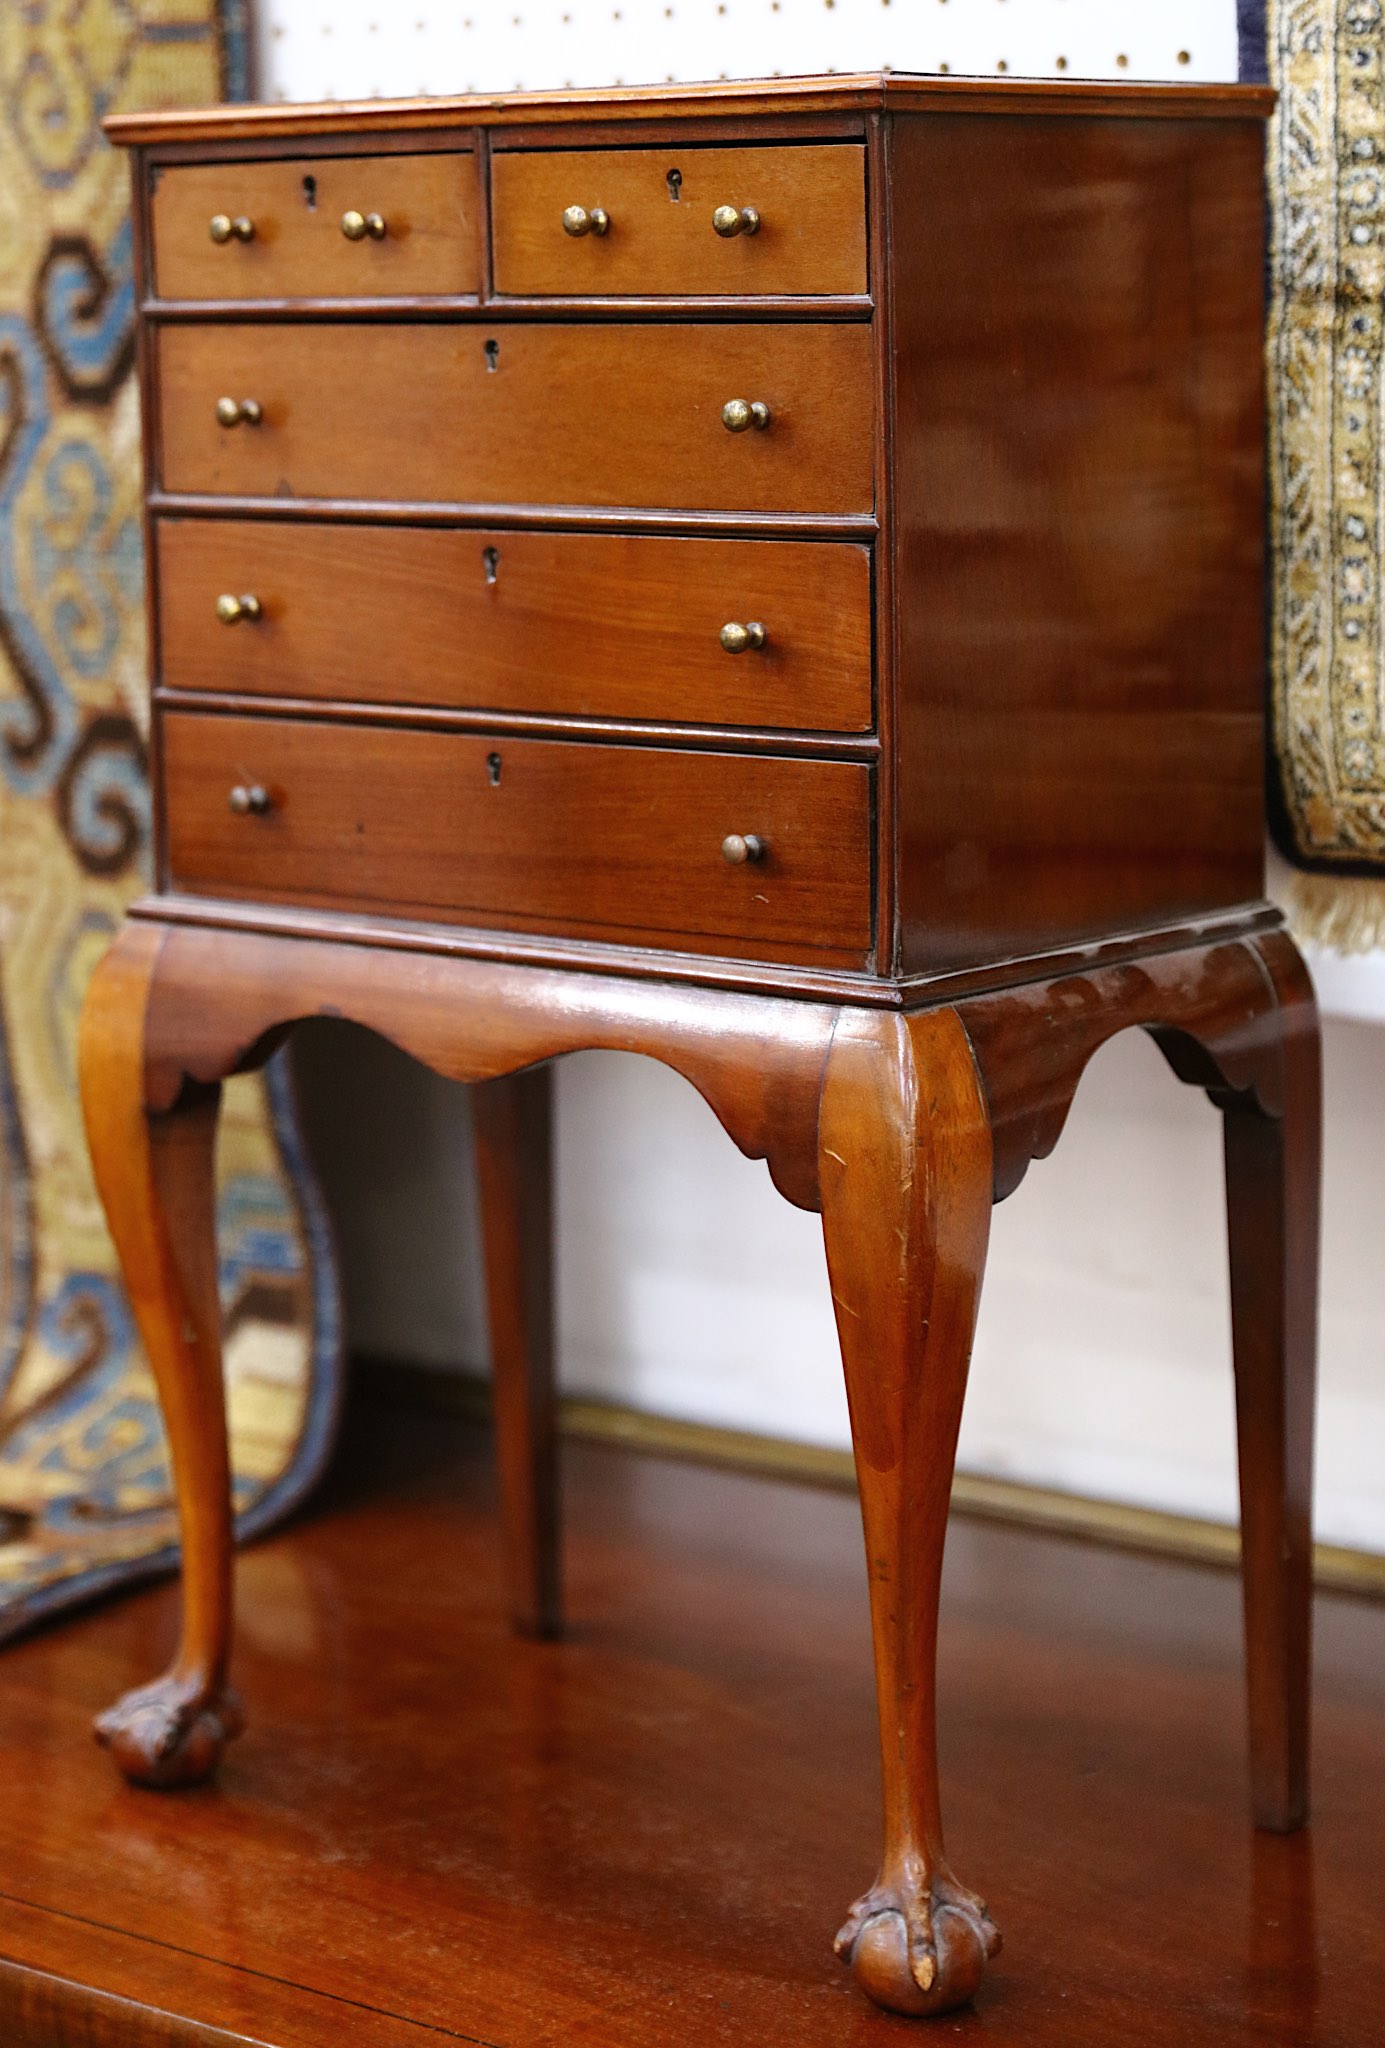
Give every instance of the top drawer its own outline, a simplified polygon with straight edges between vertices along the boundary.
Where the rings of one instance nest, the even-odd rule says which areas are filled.
[[[480,200],[475,157],[468,152],[180,165],[155,171],[151,200],[156,290],[162,298],[195,300],[476,294],[479,288]]]
[[[501,294],[626,296],[859,295],[867,291],[864,149],[857,144],[649,150],[495,151],[491,167],[495,290]]]

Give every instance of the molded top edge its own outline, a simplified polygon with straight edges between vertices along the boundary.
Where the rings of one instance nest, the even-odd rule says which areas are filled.
[[[237,105],[114,114],[103,125],[112,142],[126,146],[209,139],[299,137],[331,133],[433,132],[445,128],[712,116],[741,118],[759,115],[923,110],[992,113],[1016,112],[1178,118],[1264,118],[1274,107],[1276,95],[1267,87],[1253,85],[971,78],[886,72],[685,84],[291,105]]]

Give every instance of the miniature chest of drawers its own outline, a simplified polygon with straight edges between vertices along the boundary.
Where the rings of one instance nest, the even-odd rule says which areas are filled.
[[[165,1403],[185,1533],[185,1639],[172,1673],[113,1708],[101,1730],[127,1775],[163,1785],[204,1776],[240,1719],[229,1690],[230,1529],[209,1181],[218,1086],[314,1013],[351,1016],[476,1089],[507,1557],[520,1625],[551,1632],[559,1622],[550,1287],[549,1062],[585,1045],[652,1053],[688,1076],[791,1201],[822,1211],[867,1525],[886,1792],[885,1862],[838,1939],[867,1992],[900,2012],[940,2012],[972,1995],[999,1936],[943,1856],[933,1741],[933,1653],[947,1499],[990,1209],[1054,1143],[1087,1058],[1115,1030],[1141,1025],[1225,1113],[1242,1466],[1253,1772],[1259,1820],[1292,1827],[1304,1813],[1317,1118],[1316,1022],[1306,978],[1262,893],[1262,94],[1251,90],[1027,86],[885,77],[119,118],[110,131],[133,151],[146,461],[157,879],[96,976],[83,1021],[83,1085],[97,1174]]]

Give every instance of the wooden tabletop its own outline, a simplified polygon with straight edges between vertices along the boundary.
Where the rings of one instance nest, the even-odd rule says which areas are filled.
[[[208,109],[134,112],[109,116],[104,125],[109,138],[120,144],[160,143],[191,138],[300,136],[349,128],[353,135],[472,126],[502,127],[569,122],[637,120],[883,111],[1029,112],[1067,115],[1097,113],[1148,118],[1258,118],[1269,114],[1277,97],[1270,88],[1256,85],[974,78],[885,72],[675,84],[288,105],[226,105]]]
[[[164,1796],[121,1787],[86,1735],[87,1716],[157,1664],[173,1633],[172,1588],[137,1595],[8,1649],[0,1661],[0,2036],[9,2048],[244,2048],[422,2048],[457,2040],[508,2048],[857,2048],[975,2038],[999,2048],[1364,2048],[1378,2040],[1385,1944],[1378,1904],[1385,1881],[1385,1604],[1321,1599],[1317,1823],[1298,1839],[1254,1838],[1246,1824],[1237,1583],[1231,1575],[963,1521],[953,1527],[943,1625],[943,1756],[953,1848],[1002,1918],[1011,1950],[992,1967],[979,2007],[914,2030],[867,2007],[829,1951],[842,1901],[870,1877],[878,1827],[870,1651],[857,1515],[850,1497],[608,1449],[570,1453],[572,1641],[545,1647],[506,1635],[485,1437],[456,1418],[359,1401],[331,1489],[295,1527],[244,1558],[241,1673],[257,1714],[213,1790]]]

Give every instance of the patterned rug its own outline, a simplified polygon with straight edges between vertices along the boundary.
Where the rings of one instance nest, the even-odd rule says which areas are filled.
[[[1274,568],[1272,708],[1278,771],[1272,791],[1280,847],[1302,870],[1291,886],[1290,914],[1301,933],[1349,951],[1385,944],[1385,882],[1365,879],[1385,872],[1385,612],[1382,608],[1382,492],[1385,470],[1385,0],[1268,0],[1259,24],[1280,103],[1270,136],[1270,404],[1271,530]]]
[[[167,1569],[175,1560],[169,1480],[155,1394],[116,1272],[83,1145],[75,1076],[75,1025],[85,983],[129,899],[144,886],[147,850],[140,494],[127,165],[100,137],[109,110],[244,97],[247,38],[239,0],[0,0],[0,1638],[112,1585]],[[220,1161],[220,1245],[233,1451],[242,1532],[253,1532],[297,1502],[318,1474],[331,1441],[339,1381],[336,1283],[321,1205],[299,1149],[286,1072],[229,1086]]]

